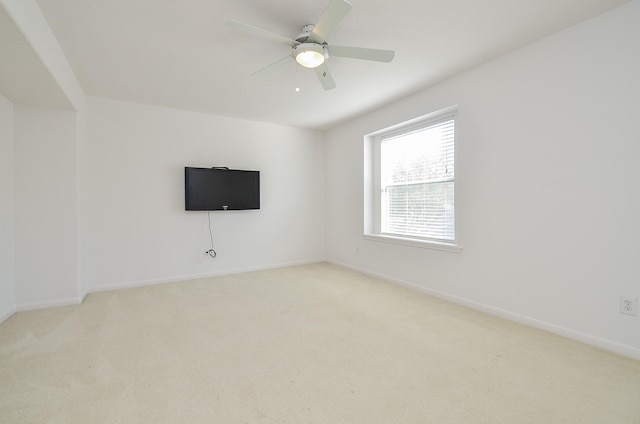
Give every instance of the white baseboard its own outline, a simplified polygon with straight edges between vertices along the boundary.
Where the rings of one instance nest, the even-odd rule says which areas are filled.
[[[640,360],[640,349],[560,326],[481,303],[435,290],[423,287],[416,284],[401,280],[385,275],[347,264],[338,261],[327,259],[327,262],[371,276],[392,283],[396,284],[454,303],[485,313],[533,327],[593,346],[618,354]]]
[[[185,275],[145,280],[126,282],[89,288],[76,298],[46,300],[45,301],[19,304],[15,308],[0,316],[0,324],[16,312],[35,310],[53,307],[75,305],[83,303],[87,295],[92,292],[108,291],[129,288],[154,285],[175,282],[226,275],[280,268],[325,262],[324,258],[320,259],[316,259],[276,264],[254,267],[235,269],[211,273]]]
[[[26,303],[17,305],[17,310],[18,312],[34,310],[47,308],[64,306],[75,305],[82,303],[85,297],[75,297],[77,298],[59,299],[49,300],[40,302]]]
[[[185,281],[229,275],[273,269],[304,265],[316,263],[321,263],[327,260],[323,258],[321,259],[316,259],[283,263],[273,264],[255,267],[239,268],[207,273],[182,275],[169,277],[130,281],[106,285],[100,285],[88,288],[88,293],[116,290],[130,288],[147,286]]]
[[[0,324],[1,324],[8,319],[17,312],[17,309],[14,307],[6,311],[0,315]]]

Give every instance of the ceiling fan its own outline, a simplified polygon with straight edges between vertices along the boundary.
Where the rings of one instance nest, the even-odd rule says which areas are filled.
[[[233,20],[227,21],[225,26],[272,41],[285,44],[291,47],[291,54],[286,56],[271,64],[251,74],[253,76],[267,72],[293,58],[297,63],[306,68],[313,69],[324,90],[331,90],[336,86],[327,66],[327,60],[332,56],[384,62],[392,62],[395,52],[391,50],[385,50],[331,45],[327,44],[327,38],[351,9],[352,5],[344,0],[330,0],[316,24],[307,24],[302,27],[302,32],[294,39],[289,38],[251,25]]]

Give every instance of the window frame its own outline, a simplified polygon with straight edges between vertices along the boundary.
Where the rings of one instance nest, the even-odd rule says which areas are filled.
[[[454,165],[457,169],[458,145],[458,109],[457,105],[445,108],[380,130],[366,135],[364,141],[364,229],[363,238],[370,240],[454,252],[460,252],[461,250],[458,220],[459,192],[457,187],[454,190],[454,240],[450,241],[420,237],[381,233],[381,168],[380,147],[383,139],[404,134],[428,127],[452,116],[456,130],[454,137]],[[456,185],[458,178],[454,176],[454,187]],[[454,173],[458,174],[458,168]]]

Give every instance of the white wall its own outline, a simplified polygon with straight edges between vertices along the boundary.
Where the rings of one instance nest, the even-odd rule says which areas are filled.
[[[81,278],[90,290],[160,282],[320,260],[324,259],[324,186],[323,133],[256,122],[90,97],[88,101],[87,142],[81,149],[80,197],[81,201]],[[184,166],[227,166],[232,168],[260,170],[261,174],[261,210],[255,211],[215,212],[211,214],[215,249],[219,255],[214,261],[202,253],[210,247],[206,212],[184,211]]]
[[[78,299],[84,300],[88,292],[87,281],[81,277],[81,266],[80,262],[81,256],[80,247],[81,243],[80,222],[80,209],[81,207],[79,198],[80,194],[80,155],[84,148],[87,142],[87,132],[86,128],[87,124],[87,99],[85,95],[81,105],[76,112],[76,148],[74,153],[76,160],[76,179],[75,177],[76,208],[75,212],[77,218],[75,223],[76,227],[76,247],[77,251],[76,260],[76,282],[77,286],[76,290]]]
[[[81,297],[78,292],[77,271],[77,132],[76,116],[74,112],[16,105],[14,109],[15,257],[16,288],[16,302],[19,309],[27,309],[79,302]]]
[[[640,121],[637,116],[640,110],[640,2],[636,1],[569,29],[328,132],[326,149],[327,223],[327,255],[330,260],[411,285],[438,295],[640,358],[640,318],[620,315],[618,305],[620,294],[640,297],[640,196]],[[459,110],[457,126],[457,224],[464,250],[458,254],[365,240],[361,237],[363,226],[363,135],[457,103]]]
[[[14,199],[13,156],[13,104],[0,94],[0,323],[14,313],[16,308],[15,297],[14,239]]]
[[[75,303],[83,298],[86,291],[78,276],[78,200],[78,145],[83,142],[84,93],[38,5],[35,0],[0,0],[0,6],[21,34],[11,39],[7,60],[20,68],[20,74],[6,74],[3,86],[7,89],[6,96],[17,104],[28,104],[32,106],[15,106],[13,114],[7,115],[3,97],[0,114],[2,123],[2,153],[0,161],[2,180],[0,191],[2,198],[2,217],[0,257],[2,268],[2,282],[0,286],[0,320],[3,316],[5,302],[11,296],[14,309],[20,310]],[[12,132],[8,142],[5,137]],[[49,109],[34,105],[46,105]]]

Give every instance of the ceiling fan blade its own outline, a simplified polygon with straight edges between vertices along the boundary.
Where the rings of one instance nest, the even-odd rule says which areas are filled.
[[[395,55],[395,51],[354,47],[338,46],[333,46],[331,45],[327,47],[330,55],[331,56],[360,59],[383,62],[391,62]]]
[[[328,37],[338,25],[351,9],[352,5],[345,0],[330,0],[329,4],[327,5],[320,18],[306,42],[311,43],[316,43],[321,44],[325,43]]]
[[[233,20],[230,20],[225,23],[226,26],[239,31],[266,39],[272,41],[285,44],[293,47],[301,43],[296,41],[272,32],[244,23]]]
[[[326,64],[324,64],[314,69],[315,73],[323,88],[327,91],[332,89],[336,87],[336,85],[330,73]]]
[[[277,69],[281,66],[293,58],[290,54],[272,63],[256,71],[249,75],[251,77],[256,77],[266,75]]]

